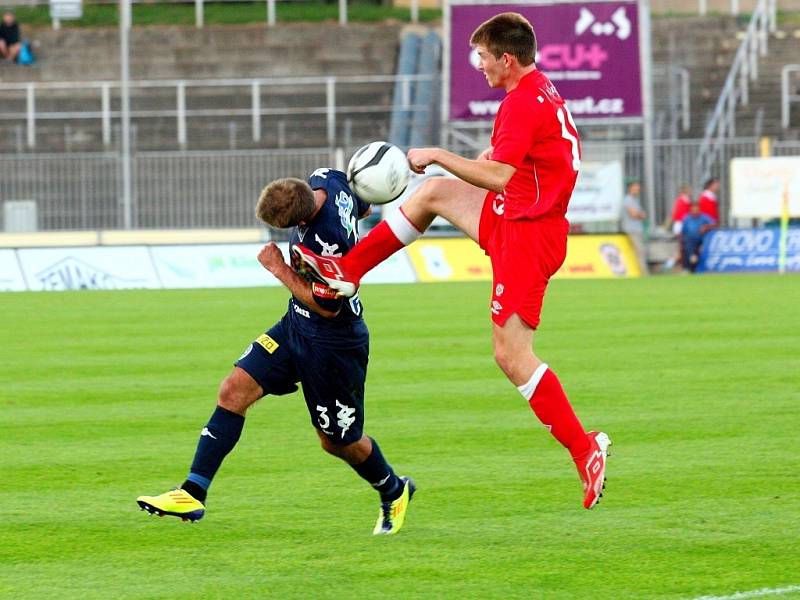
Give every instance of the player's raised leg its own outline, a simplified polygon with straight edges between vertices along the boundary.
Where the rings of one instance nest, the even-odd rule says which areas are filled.
[[[349,252],[343,257],[324,257],[317,255],[300,245],[292,246],[292,252],[304,267],[345,296],[353,296],[363,275],[402,248],[416,240],[426,230],[437,215],[445,218],[473,240],[478,241],[478,225],[487,191],[458,179],[441,177],[432,177],[423,182],[419,187],[401,207],[380,223]]]
[[[136,500],[140,507],[152,514],[174,516],[193,521],[201,519],[205,512],[204,504],[209,486],[223,461],[237,443],[242,432],[247,408],[262,396],[262,387],[243,369],[237,366],[220,386],[217,405],[208,422],[201,431],[194,458],[188,476],[179,489],[172,490],[157,496],[141,496]]]

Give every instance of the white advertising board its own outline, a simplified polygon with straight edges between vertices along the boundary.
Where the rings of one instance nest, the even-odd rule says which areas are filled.
[[[212,245],[169,246],[152,246],[150,250],[154,265],[164,288],[210,288],[276,286],[281,283],[266,270],[256,259],[263,244],[216,244]],[[286,260],[288,257],[287,243],[281,243],[280,247]]]
[[[34,248],[17,250],[24,275],[30,290],[37,291],[79,290],[84,289],[131,289],[140,288],[155,289],[161,287],[146,247],[140,246],[123,247]]]
[[[731,215],[738,218],[772,218],[781,216],[784,197],[788,188],[789,200],[789,216],[800,216],[800,157],[773,157],[771,158],[736,158],[731,161]]]
[[[609,162],[582,162],[574,191],[568,207],[567,218],[574,223],[582,223],[606,221],[616,221],[620,219],[622,199],[624,195],[622,165],[618,160]]]
[[[11,249],[0,249],[0,291],[26,291],[27,287],[16,257],[15,251]]]
[[[416,281],[416,274],[411,264],[405,249],[393,254],[393,255],[366,274],[361,282],[367,284],[394,283],[411,283]]]

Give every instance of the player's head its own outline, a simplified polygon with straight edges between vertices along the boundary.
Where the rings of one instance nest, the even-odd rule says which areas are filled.
[[[481,47],[499,61],[506,55],[514,57],[521,67],[525,67],[534,63],[537,47],[535,33],[529,21],[519,13],[508,12],[496,15],[479,26],[473,33],[470,39],[470,45],[480,51]]]
[[[314,193],[308,183],[302,180],[294,178],[284,178],[273,181],[262,190],[256,206],[256,217],[264,223],[277,228],[293,227],[311,218],[316,209]]]
[[[710,177],[712,178],[707,179],[704,185],[704,189],[711,191],[716,194],[719,188],[719,179],[715,177]]]

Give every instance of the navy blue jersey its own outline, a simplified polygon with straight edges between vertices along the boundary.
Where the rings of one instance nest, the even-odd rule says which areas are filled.
[[[319,168],[310,175],[308,182],[313,190],[324,190],[327,194],[326,200],[311,222],[291,230],[290,245],[299,244],[322,256],[343,256],[358,242],[358,220],[369,210],[369,205],[360,200],[349,188],[345,173],[327,168]],[[339,314],[332,318],[322,317],[293,296],[290,300],[288,310],[292,325],[307,336],[319,336],[334,344],[338,341],[352,343],[359,341],[368,334],[362,319],[363,309],[357,293],[353,298],[338,300],[333,307],[326,303],[323,307],[335,310],[340,307]]]

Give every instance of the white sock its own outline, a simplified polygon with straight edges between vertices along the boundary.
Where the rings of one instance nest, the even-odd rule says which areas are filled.
[[[531,399],[541,379],[548,368],[547,363],[542,363],[534,372],[528,382],[517,387],[522,396],[527,400]]]
[[[422,234],[410,220],[405,215],[401,208],[391,213],[386,219],[387,224],[401,243],[408,245],[420,237]]]

